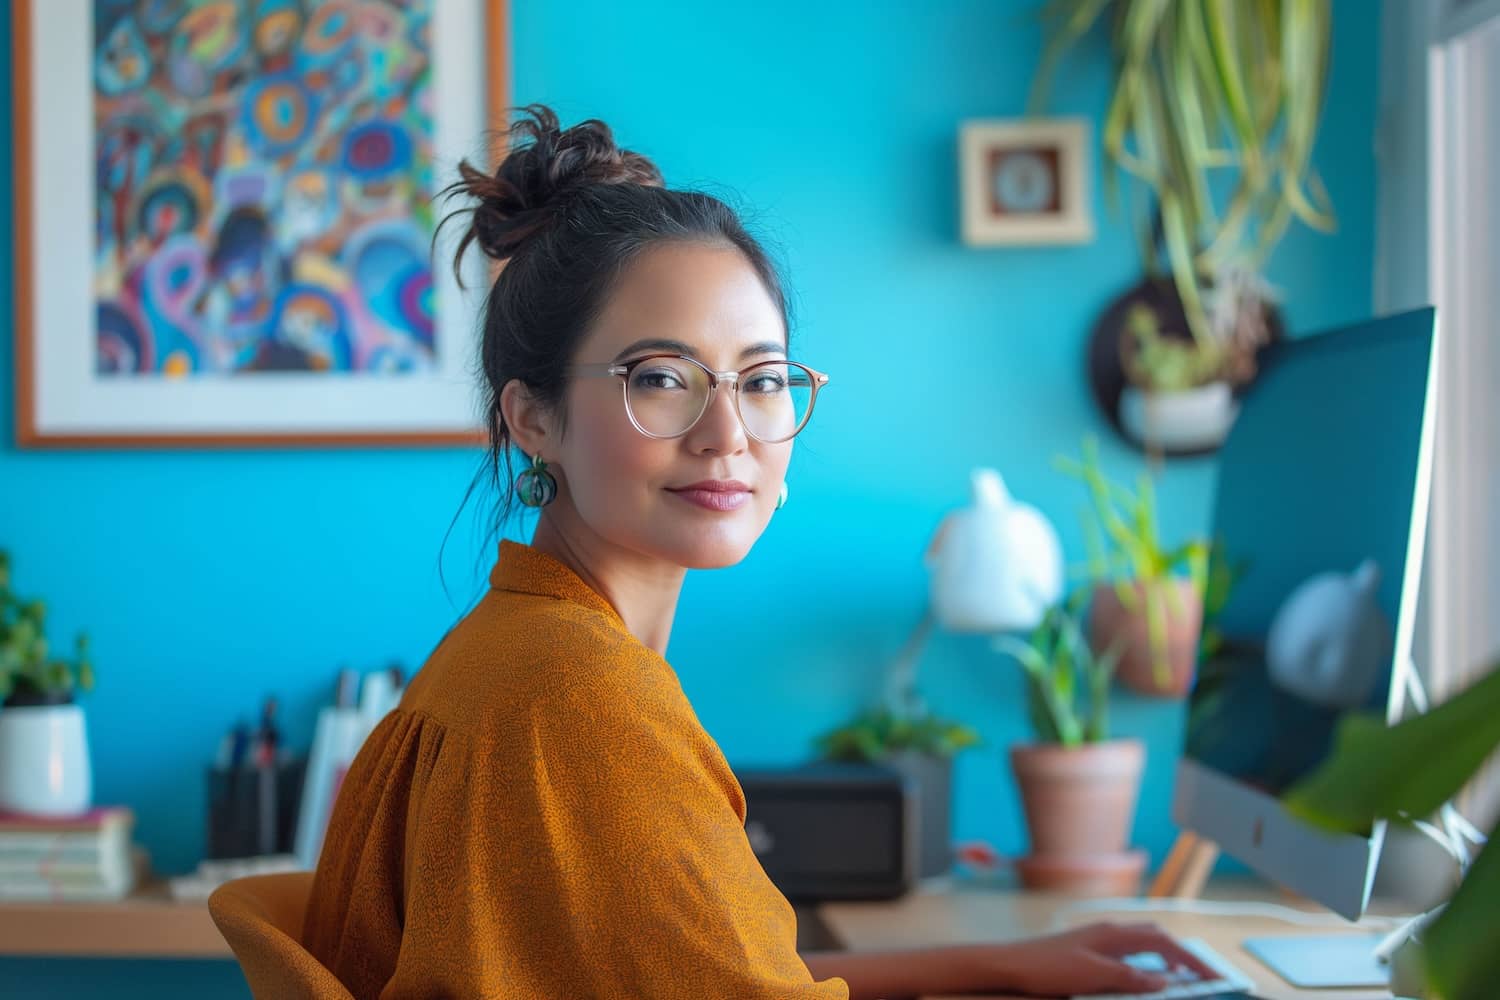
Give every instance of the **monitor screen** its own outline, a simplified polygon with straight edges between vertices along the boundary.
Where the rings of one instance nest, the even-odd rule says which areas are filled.
[[[1303,344],[1297,353],[1270,359],[1247,415],[1221,457],[1213,531],[1215,546],[1208,594],[1207,639],[1191,699],[1186,749],[1191,757],[1250,786],[1278,795],[1325,758],[1338,720],[1348,711],[1385,713],[1389,701],[1397,622],[1406,573],[1426,378],[1426,344],[1416,339],[1374,335],[1337,344]]]
[[[1214,546],[1205,604],[1205,634],[1187,715],[1184,776],[1179,775],[1178,820],[1283,881],[1318,898],[1339,897],[1349,911],[1367,884],[1330,894],[1296,883],[1306,877],[1366,881],[1374,857],[1350,859],[1347,870],[1318,865],[1285,814],[1270,826],[1276,799],[1327,757],[1340,719],[1355,711],[1387,716],[1394,709],[1393,687],[1410,650],[1430,457],[1429,379],[1433,341],[1433,313],[1425,309],[1272,347],[1220,455],[1211,533]]]

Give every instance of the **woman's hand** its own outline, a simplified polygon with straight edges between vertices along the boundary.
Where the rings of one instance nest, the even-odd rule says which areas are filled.
[[[1178,953],[1181,946],[1150,924],[1094,924],[1064,933],[999,944],[969,944],[887,951],[854,952],[842,951],[816,952],[802,956],[815,980],[838,976],[847,982],[852,1000],[909,998],[924,995],[992,993],[1063,997],[1094,994],[1148,992],[1166,988],[1164,978],[1137,970],[1114,958],[1142,952]]]
[[[987,947],[981,959],[990,968],[995,984],[986,987],[1041,996],[1063,996],[1127,992],[1149,992],[1164,989],[1168,984],[1163,977],[1138,970],[1113,957],[1141,952],[1176,951],[1179,946],[1153,925],[1100,923],[1085,926],[1068,932]]]

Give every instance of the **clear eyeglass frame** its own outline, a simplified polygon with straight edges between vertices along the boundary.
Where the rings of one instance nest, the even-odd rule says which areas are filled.
[[[830,376],[801,363],[779,358],[758,362],[737,371],[715,371],[697,359],[686,355],[671,353],[654,353],[615,363],[575,364],[566,371],[570,377],[590,378],[597,377],[619,377],[622,390],[622,400],[628,418],[637,431],[646,437],[662,440],[674,439],[686,435],[695,427],[712,404],[721,383],[728,384],[732,392],[736,416],[748,436],[762,443],[773,444],[791,440],[807,426],[814,409],[819,390],[828,384]],[[681,432],[666,435],[656,434],[643,427],[632,411],[629,400],[629,382],[631,371],[646,362],[663,359],[684,361],[701,369],[709,378],[709,390],[698,413]],[[747,423],[740,409],[739,385],[758,369],[780,365],[798,368],[808,375],[810,391],[806,411],[795,428],[785,437],[770,439],[756,434]]]

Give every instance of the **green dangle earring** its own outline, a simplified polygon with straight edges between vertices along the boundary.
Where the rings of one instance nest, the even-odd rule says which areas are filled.
[[[775,506],[775,510],[781,510],[785,505],[789,495],[789,489],[787,483],[783,480],[779,493],[777,502]]]
[[[557,485],[555,478],[546,468],[546,464],[539,454],[532,460],[532,465],[522,471],[517,477],[515,484],[516,495],[522,504],[528,507],[539,508],[549,504],[556,497]]]

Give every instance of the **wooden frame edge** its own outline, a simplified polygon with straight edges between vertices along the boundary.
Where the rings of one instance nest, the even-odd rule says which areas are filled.
[[[30,253],[32,234],[32,155],[30,110],[31,106],[31,21],[30,0],[12,0],[12,64],[13,232],[13,358],[16,395],[14,414],[16,448],[35,447],[42,443],[36,431],[33,368],[32,330],[34,317],[33,292],[33,268]]]
[[[1098,237],[1093,208],[1093,125],[1089,119],[1074,114],[1033,119],[1019,118],[979,118],[960,121],[958,142],[959,176],[958,188],[960,241],[966,246],[974,248],[1038,248],[1088,244]],[[1012,146],[1037,141],[1049,141],[1066,153],[1058,167],[1063,201],[1074,204],[1055,218],[999,221],[990,216],[980,201],[988,177],[978,157],[999,142]]]

